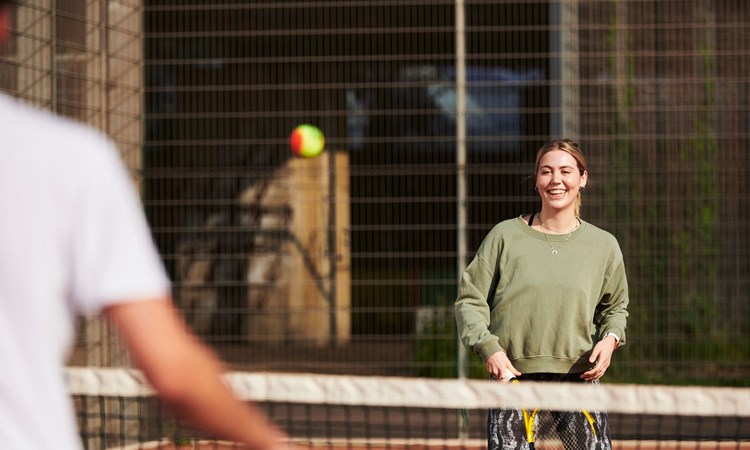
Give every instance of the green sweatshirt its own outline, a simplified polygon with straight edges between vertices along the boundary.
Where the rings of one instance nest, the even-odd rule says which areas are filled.
[[[490,231],[462,276],[455,306],[459,335],[463,343],[486,360],[496,352],[505,351],[515,367],[523,373],[573,373],[587,370],[593,365],[587,360],[595,344],[610,332],[620,337],[620,345],[625,345],[628,296],[626,274],[620,248],[616,240],[610,233],[584,222],[570,235],[545,234],[534,230],[520,217],[501,222]]]

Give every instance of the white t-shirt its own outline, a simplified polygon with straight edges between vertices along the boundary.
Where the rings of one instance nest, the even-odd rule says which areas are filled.
[[[113,144],[100,134],[78,124],[23,105],[4,95],[0,95],[0,292],[0,415],[0,440],[4,449],[81,449],[72,403],[67,392],[63,367],[73,341],[76,314],[96,314],[108,305],[165,295],[169,289],[169,283],[152,241],[136,192]]]

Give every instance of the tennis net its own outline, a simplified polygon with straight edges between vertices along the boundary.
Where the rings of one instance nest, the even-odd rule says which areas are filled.
[[[502,384],[489,381],[267,373],[232,372],[226,375],[226,381],[240,398],[257,403],[290,437],[296,446],[321,448],[327,450],[428,450],[435,448],[450,450],[478,450],[487,448],[487,411],[491,408],[524,408],[530,414],[536,409],[540,410],[532,427],[536,449],[570,449],[609,448],[600,441],[579,438],[588,421],[575,419],[584,412],[607,411],[613,449],[750,449],[750,389],[601,384],[597,386],[545,383]],[[234,448],[231,443],[216,440],[172,418],[155,397],[139,372],[133,369],[75,368],[67,368],[68,385],[75,404],[84,445],[89,449],[219,449]],[[527,443],[520,443],[517,448],[528,448]],[[596,430],[600,436],[607,431]]]

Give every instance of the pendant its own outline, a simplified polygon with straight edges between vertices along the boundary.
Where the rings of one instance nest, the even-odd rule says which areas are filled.
[[[553,249],[552,252],[553,255],[556,255],[558,253],[557,249]]]

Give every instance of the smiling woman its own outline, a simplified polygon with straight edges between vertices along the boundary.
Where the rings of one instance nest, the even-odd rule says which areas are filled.
[[[462,277],[454,310],[463,344],[482,357],[490,377],[507,383],[510,378],[545,381],[598,383],[609,367],[613,351],[625,342],[628,290],[622,255],[616,239],[611,234],[580,219],[581,192],[588,182],[586,159],[577,144],[569,140],[547,142],[537,153],[534,175],[535,187],[541,201],[541,211],[501,222],[489,232]],[[499,409],[489,411],[488,449],[525,448],[523,411]],[[604,443],[604,449],[611,449],[607,416],[604,412],[591,412],[592,428],[580,425],[583,440],[591,444],[595,438]],[[584,420],[579,414],[565,418],[571,423]],[[595,424],[600,433],[588,434]]]
[[[576,228],[579,224],[581,197],[581,190],[585,189],[588,179],[588,175],[585,159],[577,144],[569,140],[551,141],[541,148],[537,155],[535,173],[536,184],[535,189],[540,195],[542,200],[542,212],[539,216],[538,226],[548,232],[557,233],[567,233],[573,221]]]

